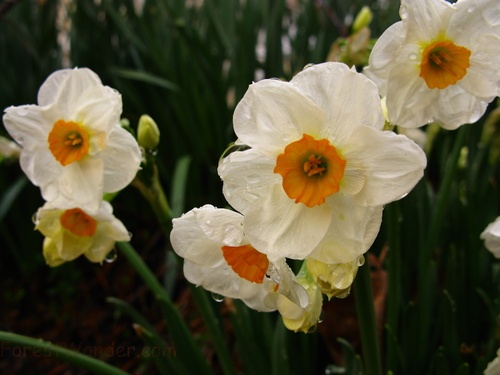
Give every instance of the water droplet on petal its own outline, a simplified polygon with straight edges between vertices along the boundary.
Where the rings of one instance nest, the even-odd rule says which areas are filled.
[[[33,224],[37,225],[38,221],[38,218],[37,213],[34,213],[32,216],[32,220]]]
[[[365,261],[365,260],[364,256],[359,256],[361,257],[358,257],[357,261],[357,265],[360,267],[364,265]]]
[[[409,54],[409,58],[412,60],[416,60],[417,58],[417,54],[412,52],[412,53]]]
[[[322,323],[324,320],[324,316],[325,314],[323,310],[321,310],[320,315],[318,319],[318,323]]]
[[[470,13],[474,12],[476,8],[475,7],[473,4],[472,6],[470,6],[467,10],[468,13]]]
[[[221,302],[223,301],[225,297],[221,295],[216,293],[212,293],[212,298],[215,299],[213,300],[217,302]]]
[[[114,247],[106,256],[104,259],[105,262],[109,263],[113,263],[117,258],[118,254],[117,255],[117,251]]]
[[[212,220],[208,219],[205,221],[208,226],[211,222],[211,221]]]

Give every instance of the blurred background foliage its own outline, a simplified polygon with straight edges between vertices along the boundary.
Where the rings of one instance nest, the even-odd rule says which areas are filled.
[[[375,38],[398,19],[399,0],[153,0],[5,0],[0,3],[0,107],[36,103],[37,89],[52,71],[66,67],[88,67],[97,73],[106,84],[121,92],[123,99],[123,115],[135,129],[139,118],[145,112],[155,119],[162,133],[157,157],[163,185],[171,200],[175,215],[207,203],[221,207],[225,206],[216,169],[220,155],[235,138],[232,128],[232,112],[251,82],[264,78],[280,77],[287,80],[310,63],[320,63],[339,56],[351,33],[352,20],[365,4],[372,10],[371,36]],[[498,146],[499,128],[493,104],[482,120],[452,133],[427,126],[428,167],[424,178],[406,198],[385,208],[383,226],[371,251],[377,263],[370,263],[382,284],[378,292],[382,360],[385,370],[404,375],[431,374],[481,374],[499,346],[500,270],[498,262],[484,248],[478,234],[500,213]],[[98,274],[101,267],[78,261],[50,270],[44,264],[41,250],[42,236],[33,231],[31,216],[43,203],[38,190],[25,179],[16,161],[4,159],[0,166],[0,304],[3,316],[0,328],[7,331],[8,313],[15,310],[20,319],[29,319],[18,306],[43,300],[47,309],[60,298],[77,304],[79,283]],[[330,301],[318,333],[307,335],[285,332],[272,314],[258,314],[237,304],[239,313],[230,315],[237,339],[234,354],[244,373],[359,374],[359,346],[336,338],[346,322],[334,312],[346,301]],[[151,242],[160,232],[144,199],[130,186],[114,200],[115,212],[134,235],[133,242],[140,252],[147,242],[154,261],[161,260],[169,246],[165,239]],[[174,170],[180,161],[188,172],[185,187],[175,190]],[[332,342],[338,345],[345,361],[339,364],[329,347]],[[181,293],[183,279],[170,277],[178,284],[170,286],[174,297]],[[365,43],[359,59],[346,61],[362,64],[370,47]],[[34,278],[43,284],[35,290],[25,287]],[[210,338],[200,338],[200,345],[210,346]],[[161,268],[161,276],[176,270]],[[36,331],[21,333],[36,335]]]

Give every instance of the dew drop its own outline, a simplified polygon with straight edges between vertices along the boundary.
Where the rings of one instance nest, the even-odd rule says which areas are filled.
[[[210,221],[212,220],[208,219],[204,222],[208,225],[212,222]]]
[[[105,262],[108,263],[112,263],[117,259],[118,253],[117,255],[117,251],[114,247],[106,256],[104,259]]]
[[[361,257],[358,257],[357,261],[357,265],[360,267],[364,265],[365,261],[365,258],[363,256],[359,256]]]
[[[416,60],[417,58],[417,54],[415,53],[410,53],[409,58],[412,60]]]
[[[324,320],[324,314],[325,316],[324,310],[321,310],[320,315],[318,319],[318,324],[323,322]]]
[[[37,225],[38,221],[38,218],[37,213],[34,213],[32,216],[32,220],[33,224]]]
[[[212,293],[212,297],[214,301],[218,302],[222,302],[223,301],[225,297],[221,295],[216,293]]]
[[[473,5],[474,6],[470,6],[467,10],[468,13],[471,13],[475,11],[476,7]]]

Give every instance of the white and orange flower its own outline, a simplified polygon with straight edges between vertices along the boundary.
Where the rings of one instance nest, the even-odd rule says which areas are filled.
[[[299,73],[288,83],[273,79],[263,80],[251,85],[234,111],[234,129],[238,138],[236,143],[250,146],[247,150],[234,152],[220,162],[218,171],[223,181],[223,192],[229,204],[244,215],[245,235],[252,244],[272,260],[287,258],[302,259],[311,256],[326,263],[345,263],[354,260],[369,249],[379,230],[383,205],[406,195],[420,179],[426,164],[425,154],[415,143],[404,136],[382,130],[385,123],[377,88],[373,82],[343,64],[331,62],[312,66]]]
[[[102,263],[114,247],[116,241],[130,241],[130,236],[124,225],[112,214],[112,206],[103,200],[98,211],[90,213],[81,208],[61,209],[47,203],[37,211],[35,218],[36,230],[40,231],[45,237],[43,248],[43,254],[48,265],[54,267],[83,255],[92,262]]]
[[[185,260],[183,268],[186,279],[192,283],[220,296],[240,299],[248,306],[259,311],[273,311],[278,308],[277,303],[284,298],[300,308],[305,308],[309,302],[307,291],[297,283],[296,278],[283,258],[271,263],[267,256],[255,249],[247,240],[244,233],[242,214],[229,210],[216,208],[210,205],[206,205],[200,208],[195,208],[184,214],[179,218],[173,219],[173,227],[170,238],[172,246],[175,252]]]
[[[381,95],[387,97],[388,116],[392,124],[411,128],[418,127],[434,121],[447,129],[455,129],[463,124],[476,122],[484,113],[488,104],[500,93],[500,3],[496,0],[460,0],[453,4],[444,0],[402,0],[400,11],[402,21],[396,23],[386,30],[376,43],[370,55],[369,64],[364,73],[378,85]]]
[[[141,162],[141,152],[134,138],[119,125],[122,103],[120,94],[111,88],[103,85],[97,75],[89,69],[67,69],[54,72],[42,85],[38,94],[38,105],[26,105],[6,108],[3,119],[5,126],[10,135],[23,147],[20,158],[21,167],[33,184],[40,187],[44,199],[64,208],[81,207],[94,211],[99,209],[103,193],[119,191],[129,184],[135,176]]]

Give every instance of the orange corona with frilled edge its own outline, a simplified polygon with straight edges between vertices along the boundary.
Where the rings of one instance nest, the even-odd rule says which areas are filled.
[[[96,220],[91,217],[78,208],[77,208],[67,210],[61,215],[60,220],[61,225],[66,229],[72,233],[78,236],[93,236],[96,231],[97,224]]]
[[[242,278],[254,283],[262,283],[264,279],[269,263],[267,256],[257,251],[250,245],[244,245],[235,247],[229,246],[224,246],[221,248],[223,253],[224,258],[229,266]]]
[[[301,139],[290,144],[285,148],[283,153],[278,156],[274,172],[280,174],[283,179],[282,185],[288,197],[295,200],[296,203],[302,203],[309,207],[323,204],[326,198],[340,190],[340,182],[344,174],[346,162],[339,154],[334,146],[326,139],[317,140],[305,133]]]
[[[48,137],[49,148],[54,157],[61,165],[65,166],[80,160],[89,153],[90,147],[88,134],[82,126],[72,121],[67,122],[63,120],[57,120],[54,124],[52,129]]]
[[[467,48],[455,45],[451,40],[439,40],[427,45],[424,50],[420,66],[420,75],[425,81],[428,87],[432,89],[436,88],[443,89],[458,82],[465,76],[470,64],[469,60],[472,52]]]

